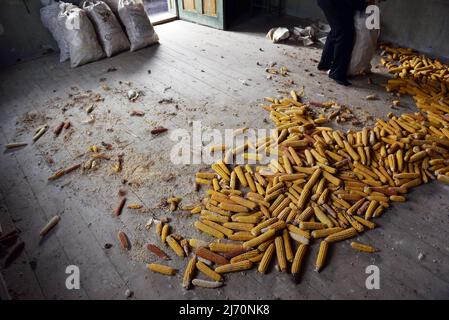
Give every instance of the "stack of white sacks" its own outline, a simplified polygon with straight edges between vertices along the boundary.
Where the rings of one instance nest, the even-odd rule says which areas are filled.
[[[72,4],[53,0],[41,0],[45,6],[40,10],[42,23],[52,34],[57,43],[60,50],[60,62],[70,59],[72,68],[91,62],[96,61],[104,57],[109,57],[127,50],[135,51],[155,43],[159,40],[145,11],[141,0],[82,0],[79,7]]]

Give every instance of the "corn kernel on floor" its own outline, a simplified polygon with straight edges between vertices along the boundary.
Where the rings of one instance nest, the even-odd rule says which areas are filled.
[[[388,76],[382,68],[375,68],[369,85],[367,78],[353,79],[353,87],[343,88],[329,81],[326,75],[315,71],[316,61],[320,55],[320,49],[299,47],[293,43],[273,44],[265,38],[265,32],[272,26],[295,26],[299,21],[285,18],[279,21],[259,16],[226,32],[180,21],[154,27],[161,38],[160,44],[134,53],[126,53],[72,70],[67,63],[61,65],[56,54],[5,69],[0,74],[0,147],[11,142],[30,141],[35,129],[45,122],[51,129],[33,145],[0,154],[0,223],[5,233],[17,227],[26,246],[23,253],[10,267],[1,271],[11,297],[17,299],[126,299],[125,290],[133,290],[133,299],[443,299],[449,298],[449,216],[448,187],[434,182],[413,190],[405,204],[395,204],[377,221],[380,227],[355,240],[378,247],[382,251],[374,254],[360,253],[351,248],[348,241],[331,247],[327,265],[319,274],[312,270],[318,247],[314,245],[306,257],[302,282],[295,286],[289,275],[278,273],[272,265],[267,276],[254,271],[227,275],[226,285],[219,289],[194,289],[186,292],[181,285],[182,273],[188,261],[178,258],[158,240],[153,229],[148,231],[143,227],[150,216],[169,217],[176,232],[186,237],[208,238],[194,230],[195,219],[182,212],[171,213],[158,207],[163,197],[180,196],[185,204],[199,200],[203,194],[192,189],[194,174],[202,165],[173,165],[168,155],[174,143],[169,137],[170,131],[179,128],[191,130],[190,121],[201,120],[203,126],[222,129],[246,126],[254,128],[271,128],[266,112],[257,107],[263,97],[279,95],[304,86],[307,99],[314,101],[334,100],[349,107],[359,120],[369,125],[371,117],[385,117],[388,112],[411,112],[416,109],[409,98],[401,98],[401,106],[396,110],[390,108],[393,99],[381,86]],[[92,145],[103,142],[114,144],[113,154],[124,153],[124,170],[121,175],[112,174],[112,162],[100,161],[98,169],[85,174],[73,173],[51,183],[46,180],[56,170],[70,165]],[[168,277],[145,270],[145,263],[160,262],[143,247],[148,242],[155,243],[173,257],[169,264],[179,270],[177,277]],[[68,94],[83,95],[88,90],[101,94],[105,102],[98,102],[91,114],[96,118],[92,124],[81,104],[67,105]],[[125,209],[119,218],[113,214],[119,200],[117,193],[120,188],[127,189],[128,203],[142,203],[145,210]],[[66,290],[66,270],[70,264],[80,267],[81,285],[80,290]],[[380,268],[380,290],[367,290],[365,268],[374,264]],[[274,62],[291,70],[288,77],[277,76],[267,80],[265,66]],[[54,214],[62,216],[59,225],[41,242],[38,233]],[[55,138],[50,130],[64,118],[72,123],[73,129]],[[124,252],[119,245],[116,233],[121,230],[126,231],[132,243],[132,251]],[[126,94],[130,88],[143,93],[134,104],[128,101]],[[153,138],[149,131],[158,125],[169,129],[168,133]],[[145,111],[144,117],[129,116],[132,110]],[[378,100],[366,101],[365,96],[377,95]],[[348,129],[353,127],[350,122],[341,126]],[[121,183],[124,176],[132,185]],[[1,248],[0,259],[4,259],[5,251]],[[113,244],[112,248],[105,250],[105,244]]]

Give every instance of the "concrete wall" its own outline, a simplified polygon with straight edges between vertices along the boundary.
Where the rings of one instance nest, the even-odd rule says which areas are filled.
[[[0,66],[9,65],[21,60],[22,59],[31,59],[42,55],[52,49],[57,51],[57,46],[51,35],[43,26],[40,20],[40,15],[39,10],[42,4],[37,0],[1,0],[0,5]]]
[[[50,50],[58,50],[57,45],[48,31],[42,24],[40,18],[40,9],[42,6],[40,0],[0,0],[0,67],[13,64],[21,60],[26,60],[35,58],[41,56]],[[67,1],[68,2],[77,3],[77,0]]]
[[[433,56],[449,59],[449,0],[388,0],[381,3],[381,39],[387,41],[395,43],[402,46],[410,47]],[[293,16],[325,19],[315,0],[286,0],[286,13]]]

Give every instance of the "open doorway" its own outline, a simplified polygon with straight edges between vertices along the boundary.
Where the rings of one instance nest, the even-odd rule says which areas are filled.
[[[175,0],[143,0],[145,9],[150,19],[153,24],[158,24],[166,22],[173,20],[177,18],[177,13]]]

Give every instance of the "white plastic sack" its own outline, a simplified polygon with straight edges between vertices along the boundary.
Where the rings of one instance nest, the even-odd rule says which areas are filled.
[[[143,3],[139,0],[119,0],[118,9],[119,15],[122,22],[125,27],[131,46],[131,51],[135,51],[160,41],[144,9]]]
[[[118,17],[118,4],[119,0],[102,0],[103,2],[107,4],[114,14]],[[84,8],[84,3],[91,1],[93,0],[81,0],[79,3],[79,7]]]
[[[75,67],[101,59],[104,55],[103,51],[98,41],[94,28],[85,11],[75,6],[69,6],[67,7],[63,7],[63,11],[59,14],[59,21],[64,25],[64,33],[65,39],[69,45],[71,63],[71,67]]]
[[[269,30],[266,36],[269,39],[273,41],[273,43],[276,43],[286,39],[290,36],[290,33],[288,29],[286,28],[280,27],[276,27],[278,28],[273,28]]]
[[[65,41],[63,28],[61,26],[58,22],[58,16],[60,12],[59,4],[55,2],[49,0],[45,2],[49,4],[41,8],[40,13],[41,20],[43,24],[50,32],[57,43],[60,51],[60,62],[64,62],[70,58],[69,47],[67,42]]]
[[[379,34],[379,30],[374,29],[370,30],[366,26],[367,15],[361,12],[357,12],[354,18],[355,30],[356,34],[355,38],[355,42],[352,53],[351,61],[348,70],[348,75],[354,76],[363,74],[371,72],[371,61],[376,51]]]
[[[118,4],[119,0],[103,0],[110,8],[113,12],[114,14],[118,15]]]
[[[117,53],[130,49],[130,44],[116,17],[106,3],[102,1],[92,0],[94,1],[84,1],[83,7],[91,21],[97,33],[98,39],[103,48],[108,58]]]

